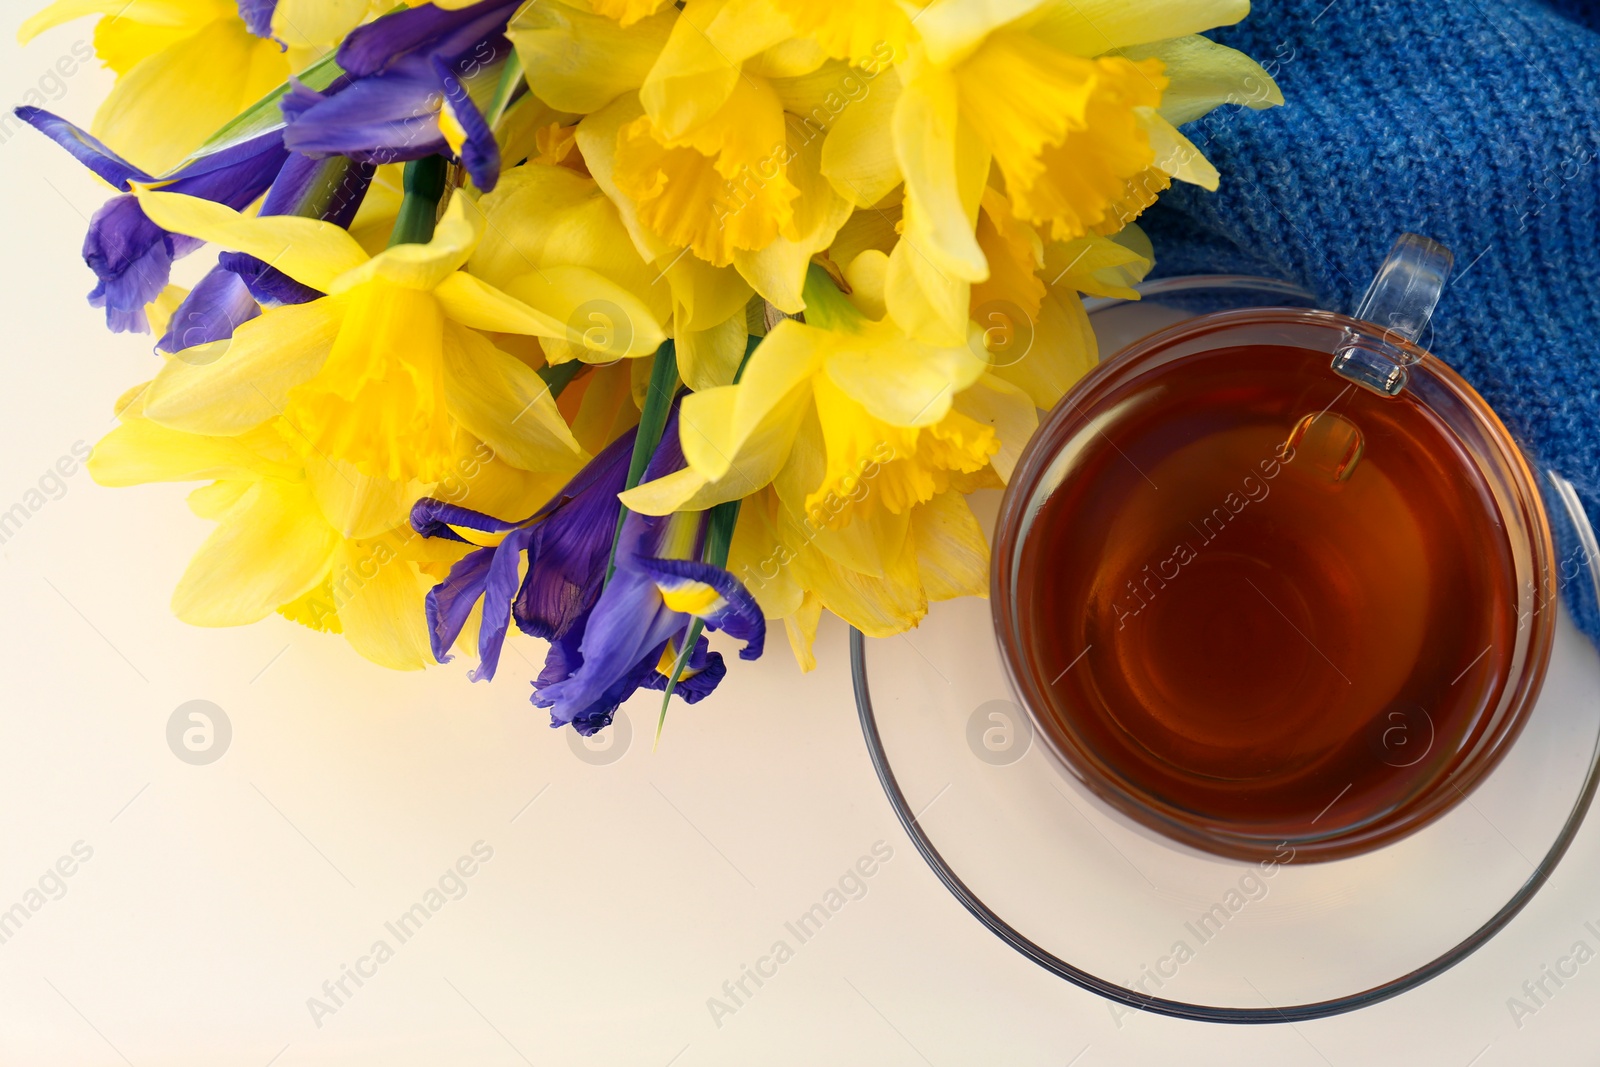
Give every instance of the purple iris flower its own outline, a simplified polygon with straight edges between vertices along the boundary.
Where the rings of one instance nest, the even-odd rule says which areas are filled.
[[[348,227],[365,197],[374,167],[338,157],[315,160],[285,150],[279,129],[202,156],[160,179],[130,164],[92,136],[63,119],[34,107],[21,107],[16,113],[125,195],[113,197],[92,218],[83,256],[99,280],[89,299],[93,306],[106,308],[108,326],[115,332],[149,331],[146,307],[169,284],[172,262],[202,246],[200,240],[163,230],[148,218],[129,191],[131,182],[160,183],[161,190],[201,197],[241,210],[266,193],[260,214],[313,216]],[[259,307],[305,302],[322,295],[248,255],[223,253],[217,269],[200,282],[180,307],[156,348],[169,352],[232,336],[233,329],[259,313]]]
[[[337,154],[375,164],[408,161],[451,152],[437,122],[442,102],[447,102],[466,135],[460,159],[477,186],[486,193],[496,185],[501,165],[499,149],[482,109],[499,87],[501,72],[514,51],[503,30],[523,0],[485,0],[468,8],[447,11],[431,4],[399,10],[353,30],[340,47],[338,61],[345,74],[334,93],[321,93],[296,83],[282,103],[287,123],[285,142],[292,150],[313,156]]]
[[[476,604],[483,601],[476,680],[493,677],[508,626],[508,613],[521,630],[552,642],[532,699],[536,706],[550,709],[553,727],[569,724],[586,736],[609,724],[618,705],[640,688],[664,690],[669,679],[661,668],[679,659],[687,630],[696,618],[745,642],[740,658],[758,659],[764,646],[765,619],[750,593],[725,570],[700,561],[706,513],[695,512],[656,517],[627,513],[617,545],[614,574],[605,580],[634,438],[632,431],[611,444],[534,516],[516,523],[500,520],[436,500],[420,500],[412,511],[412,524],[420,534],[465,540],[454,528],[506,534],[501,544],[470,552],[428,596],[426,610],[434,655],[443,663]],[[720,653],[711,652],[703,635],[689,652],[676,692],[691,704],[712,692],[727,671]],[[683,467],[675,407],[645,478],[660,477]],[[524,555],[528,569],[519,586],[518,575]]]
[[[131,182],[161,183],[162,190],[196,196],[241,210],[267,191],[289,157],[279,132],[267,133],[194,159],[173,173],[158,178],[127,162],[95,138],[60,117],[29,105],[15,109],[17,116],[45,134],[124,195],[113,197],[93,215],[83,249],[84,258],[99,280],[89,297],[91,305],[105,308],[108,326],[115,332],[149,331],[145,308],[168,284],[172,262],[200,247],[202,241],[163,230],[148,219],[129,190]]]

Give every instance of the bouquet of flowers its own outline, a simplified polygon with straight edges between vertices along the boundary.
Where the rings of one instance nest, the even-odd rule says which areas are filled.
[[[192,480],[191,509],[216,524],[176,587],[172,610],[197,626],[246,625],[273,613],[344,639],[379,665],[413,670],[469,649],[478,680],[494,676],[510,625],[549,644],[532,703],[588,735],[641,687],[698,702],[727,669],[705,635],[720,630],[754,660],[778,620],[806,670],[823,610],[876,637],[914,628],[932,600],[986,594],[989,548],[965,495],[1004,484],[1039,418],[1097,358],[1080,294],[1132,297],[1153,256],[1133,220],[1175,179],[1215,189],[1219,174],[1178,128],[1225,104],[1262,108],[1282,101],[1269,76],[1251,59],[1198,34],[1246,15],[1243,0],[438,0],[59,0],[24,24],[22,38],[95,14],[94,49],[117,79],[87,130],[34,106],[16,112],[114,188],[83,245],[110,329],[153,332],[160,365],[116,403],[120,423],[94,449],[89,469],[103,485]],[[171,282],[175,260],[215,245],[215,264],[187,289]]]

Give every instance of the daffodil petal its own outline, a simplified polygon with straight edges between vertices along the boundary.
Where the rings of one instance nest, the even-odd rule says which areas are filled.
[[[390,247],[337,277],[325,290],[331,294],[343,292],[376,278],[410,289],[432,290],[446,280],[466,263],[477,245],[483,226],[481,209],[464,193],[458,191],[452,198],[430,241],[425,244],[401,244]]]
[[[823,609],[821,598],[807,591],[800,606],[791,614],[783,616],[787,636],[798,665],[803,672],[809,672],[815,669],[817,664],[813,648]]]
[[[653,355],[667,336],[651,310],[631,292],[588,268],[572,266],[553,266],[528,273],[508,284],[506,293],[563,325],[560,336],[577,349],[580,357],[591,362],[608,362],[617,358]]]
[[[1142,44],[1182,37],[1240,21],[1250,12],[1250,0],[1074,0],[1070,3],[1051,3],[1029,27],[1030,34],[1082,57],[1094,56]]]
[[[322,515],[344,538],[370,539],[406,523],[411,504],[424,493],[418,483],[403,483],[360,473],[354,464],[324,459],[313,452],[306,457],[306,477]]]
[[[273,36],[292,48],[318,48],[338,45],[349,31],[362,22],[371,5],[369,0],[276,0],[272,21]]]
[[[680,412],[680,437],[686,457],[693,456],[690,469],[703,473],[720,467],[714,486],[696,495],[692,502],[698,507],[707,507],[713,503],[742,498],[769,483],[783,464],[806,405],[804,387],[792,388],[753,418],[747,410],[768,399],[738,386],[726,386],[694,394],[684,399]]]
[[[46,8],[24,20],[18,32],[18,43],[27,44],[40,33],[78,18],[93,14],[119,15],[129,20],[164,27],[185,26],[194,21],[194,10],[183,0],[57,0]]]
[[[804,593],[788,563],[792,556],[779,541],[773,513],[778,504],[775,494],[769,490],[752,495],[742,505],[729,552],[728,569],[750,591],[769,619],[784,618],[800,609]]]
[[[987,275],[987,265],[972,231],[989,168],[989,156],[981,142],[960,120],[955,82],[942,71],[922,70],[905,85],[894,109],[892,128],[897,159],[906,184],[904,239],[912,241],[932,268],[949,275],[951,281],[982,281]]]
[[[925,46],[929,59],[936,63],[942,63],[954,56],[975,46],[990,32],[1047,4],[1049,0],[945,0],[929,5],[917,19],[915,24]]]
[[[423,577],[412,562],[380,550],[387,547],[380,541],[375,549],[363,544],[348,544],[342,549],[334,581],[344,576],[349,590],[338,606],[338,613],[344,636],[359,654],[378,665],[397,670],[420,670],[433,662],[425,624],[424,601],[432,582]]]
[[[558,110],[581,114],[593,113],[621,95],[640,87],[665,45],[678,14],[674,8],[635,22],[625,29],[613,19],[558,0],[547,0],[528,6],[511,25],[507,33],[521,58],[530,88],[541,99]]]
[[[911,511],[911,534],[914,542],[919,577],[929,600],[942,600],[968,596],[987,597],[990,558],[987,540],[965,497],[957,491],[947,491]]]
[[[194,31],[134,64],[119,77],[95,113],[90,132],[127,159],[152,174],[163,174],[175,167],[217,129],[283,83],[291,71],[278,43],[250,35],[236,10],[198,25]]]
[[[708,390],[685,397],[680,414],[680,434],[688,466],[718,481],[727,477],[737,457],[747,452],[765,455],[762,466],[776,468],[793,437],[810,392],[810,380],[819,365],[831,334],[787,319],[776,326],[753,352],[739,385]],[[744,488],[747,493],[764,483],[760,482]]]
[[[816,550],[841,567],[858,574],[875,578],[883,578],[896,572],[898,562],[905,552],[907,535],[910,528],[910,509],[902,513],[880,510],[867,519],[855,519],[838,528],[831,528],[814,519],[810,524],[812,545]]]
[[[780,535],[792,554],[798,582],[817,596],[823,606],[869,636],[884,637],[896,635],[914,627],[927,612],[927,598],[917,577],[915,551],[900,551],[891,570],[880,578],[851,570],[810,546],[808,529],[787,509],[782,509],[779,518]]]
[[[1123,56],[1133,60],[1153,58],[1162,61],[1169,84],[1163,93],[1159,109],[1162,116],[1175,127],[1198,119],[1223,104],[1241,104],[1256,110],[1282,105],[1284,98],[1274,81],[1258,63],[1240,51],[1218,44],[1197,34],[1124,49]]]
[[[822,138],[802,139],[791,132],[785,177],[800,193],[793,203],[793,235],[780,234],[776,239],[757,251],[734,249],[734,262],[740,273],[760,295],[785,313],[798,313],[805,307],[801,293],[812,255],[826,248],[852,212],[852,202],[839,194],[821,172]]]
[[[667,262],[681,253],[644,226],[639,219],[637,205],[618,188],[615,177],[618,137],[623,128],[639,118],[644,112],[636,94],[629,94],[615,100],[604,108],[587,116],[578,124],[576,138],[581,152],[595,182],[613,202],[638,252],[646,262]]]
[[[1097,363],[1097,342],[1079,297],[1072,292],[1051,292],[1043,299],[1033,341],[1025,356],[1015,362],[993,368],[993,374],[1017,386],[1030,397],[1036,407],[1047,410],[1055,406],[1067,389]]]
[[[968,346],[930,346],[899,335],[892,323],[872,324],[858,334],[840,334],[825,361],[830,379],[877,418],[898,427],[927,426],[939,421],[949,410],[955,394],[975,382],[985,369],[985,361],[976,354],[982,344],[975,329]]]
[[[567,331],[564,323],[548,314],[528,305],[472,275],[457,271],[445,279],[433,291],[449,318],[465,326],[489,332],[509,333],[565,339]]]
[[[707,489],[712,483],[703,475],[689,468],[684,469],[641,484],[618,495],[625,508],[642,515],[663,516],[682,510],[700,510],[709,505],[698,504],[700,495],[713,496]],[[738,499],[740,494],[734,493],[728,499]]]
[[[370,261],[368,255],[347,231],[333,223],[295,216],[248,217],[225,206],[195,197],[151,190],[135,185],[133,189],[145,214],[160,227],[256,257],[302,283],[325,293],[330,291],[336,279]]]
[[[493,192],[484,196],[479,205],[485,216],[486,228],[466,270],[496,287],[542,263],[547,243],[568,217],[584,211],[586,203],[599,195],[594,181],[563,166],[526,165],[507,169]]]
[[[165,427],[144,418],[128,418],[97,442],[85,467],[99,485],[120,487],[157,482],[174,482],[242,478],[274,474],[287,478],[294,471],[272,464],[234,438],[191,434]]]
[[[1180,180],[1214,191],[1219,188],[1220,174],[1195,145],[1153,108],[1141,107],[1134,109],[1140,125],[1148,137],[1154,156],[1153,165]]]
[[[686,395],[680,405],[679,438],[688,465],[683,470],[645,483],[621,496],[626,506],[643,514],[662,515],[681,510],[701,510],[719,503],[744,498],[771,482],[788,460],[795,437],[810,408],[810,379],[819,358],[817,337],[805,334],[808,328],[787,320],[755,350],[740,384],[721,386]]]
[[[471,330],[451,329],[446,331],[444,354],[447,405],[457,421],[513,465],[530,471],[571,470],[583,459],[583,452],[560,413],[548,385],[536,372]]]
[[[197,517],[218,522],[245,495],[257,479],[245,477],[221,480],[196,488],[187,495],[186,502],[190,509]]]
[[[993,427],[1001,447],[989,460],[1002,481],[1008,483],[1023,449],[1038,426],[1038,412],[1031,398],[1019,387],[991,374],[985,374],[970,386],[957,394],[953,403],[953,409],[981,424]]]
[[[340,538],[320,516],[305,485],[262,479],[252,486],[221,519],[218,526],[198,550],[173,593],[172,610],[182,621],[199,626],[233,626],[255,622],[313,589],[327,575]]]
[[[936,267],[918,243],[908,235],[902,238],[890,254],[885,274],[884,299],[889,317],[918,340],[928,344],[950,345],[959,343],[967,333],[971,283]]]
[[[301,305],[284,305],[239,326],[224,353],[212,363],[196,364],[179,357],[170,358],[151,383],[144,396],[145,414],[154,421],[193,433],[227,436],[240,434],[284,412],[289,390],[315,376],[327,359],[344,318],[336,300],[322,299]]]
[[[1111,238],[1093,234],[1067,242],[1051,242],[1045,246],[1044,276],[1052,286],[1096,295],[1131,300],[1140,298],[1133,286],[1143,280],[1153,264],[1153,251],[1148,238],[1136,224],[1129,224]]]
[[[741,81],[741,62],[793,35],[793,25],[766,0],[690,0],[681,11],[665,46],[639,91],[644,108],[667,137],[678,139],[719,111]]]
[[[858,207],[869,207],[881,201],[903,180],[892,138],[883,137],[883,131],[891,126],[901,91],[898,75],[890,74],[873,80],[865,96],[848,104],[834,119],[826,134],[820,162],[821,173],[828,178],[840,195]]]
[[[692,330],[675,324],[674,340],[679,373],[684,383],[692,390],[699,391],[731,383],[746,350],[748,335],[746,322],[742,310],[709,330]]]
[[[753,291],[733,267],[717,268],[694,256],[682,256],[662,272],[671,291],[672,302],[688,316],[681,324],[690,330],[706,330],[724,322],[730,317],[743,311]]]

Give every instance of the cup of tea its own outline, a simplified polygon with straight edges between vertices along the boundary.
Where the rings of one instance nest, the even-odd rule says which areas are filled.
[[[1398,240],[1353,316],[1298,308],[1253,308],[1200,315],[1142,340],[1093,370],[1059,403],[1029,444],[1004,495],[994,541],[992,610],[1004,668],[1039,740],[1070,774],[1123,814],[1186,845],[1238,859],[1343,857],[1400,839],[1458,804],[1509,749],[1537,697],[1550,657],[1556,598],[1550,525],[1532,472],[1514,439],[1482,398],[1438,357],[1417,346],[1451,269],[1447,249],[1410,233]]]

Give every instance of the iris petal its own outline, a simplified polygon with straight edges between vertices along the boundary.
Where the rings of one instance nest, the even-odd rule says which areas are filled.
[[[515,528],[519,523],[515,521],[500,520],[475,511],[432,498],[422,498],[412,507],[410,522],[413,528],[420,536],[431,538],[445,538],[460,541],[466,541],[450,527],[457,526],[488,533],[501,533]]]
[[[511,603],[518,586],[520,557],[537,531],[537,527],[524,527],[509,534],[501,544],[495,548],[485,579],[482,616],[479,634],[479,667],[468,676],[473,680],[493,680],[510,620]]]
[[[278,0],[237,0],[239,14],[249,31],[257,37],[272,38],[272,19]]]
[[[425,612],[431,648],[435,659],[440,663],[448,663],[452,658],[449,654],[483,592],[495,552],[494,548],[484,548],[470,553],[454,564],[445,580],[429,591],[425,600]]]
[[[655,668],[655,657],[646,657],[610,685],[589,704],[572,712],[570,718],[564,719],[552,713],[551,727],[556,728],[570,724],[579,735],[589,736],[610,725],[617,707],[638,689],[651,683],[652,678],[659,676]],[[578,648],[583,636],[581,630],[572,637],[552,644],[544,669],[535,684],[534,704],[543,708],[538,694],[568,678],[581,669],[584,659]],[[658,658],[660,648],[655,651]]]
[[[747,644],[740,654],[746,660],[758,659],[764,650],[765,618],[754,598],[737,579],[726,571],[711,564],[689,559],[640,559],[637,564],[659,588],[684,591],[700,588],[714,590],[720,597],[693,614],[705,620],[709,629],[721,630]]]
[[[536,690],[533,700],[535,706],[550,708],[553,721],[566,723],[589,713],[590,707],[609,694],[618,681],[635,676],[641,666],[652,671],[656,661],[650,654],[682,626],[682,616],[664,609],[654,582],[643,572],[618,569],[604,589],[587,620],[581,646],[583,661],[579,669],[563,680]]]
[[[173,261],[201,246],[201,241],[169,233],[150,221],[131,194],[112,198],[93,215],[83,248],[83,257],[99,281],[88,297],[91,306],[105,309],[108,327],[115,332],[145,332],[150,328],[145,309],[166,287]]]
[[[577,622],[594,608],[604,581],[620,506],[616,498],[625,482],[632,441],[632,433],[626,434],[588,465],[585,471],[597,471],[599,476],[590,479],[545,521],[539,535],[537,556],[533,560],[513,608],[519,628],[534,636],[555,640],[569,632]],[[577,479],[563,493],[572,491]]]
[[[485,41],[465,58],[466,64],[436,54],[432,60],[433,69],[444,89],[444,97],[454,117],[466,135],[459,155],[475,185],[485,193],[492,191],[498,181],[501,164],[499,147],[491,128],[468,90],[473,71],[497,72],[512,52],[511,44],[502,34]]]
[[[95,174],[120,191],[128,191],[129,180],[151,181],[154,177],[125,160],[87,132],[64,119],[38,107],[24,106],[14,109],[17,117],[42,132]]]
[[[427,56],[411,56],[401,59],[381,73],[357,79],[331,96],[296,84],[283,101],[287,124],[283,131],[284,143],[292,150],[310,155],[343,155],[366,162],[385,163],[415,160],[449,150],[437,123],[440,82]]]
[[[162,352],[175,352],[231,337],[238,326],[260,315],[260,308],[243,280],[235,273],[220,266],[211,271],[195,287],[173,314],[166,332],[155,346]]]
[[[343,69],[356,77],[365,77],[385,71],[410,54],[424,51],[449,56],[458,56],[472,49],[476,43],[504,29],[509,18],[524,0],[485,0],[469,7],[451,10],[429,4],[391,13],[351,32],[339,49],[338,62]]]
[[[673,691],[675,695],[681,696],[689,704],[696,703],[713,692],[727,673],[726,663],[720,653],[710,651],[707,639],[702,635],[697,640],[683,673]],[[670,677],[662,672],[659,666],[647,676],[640,687],[658,691],[665,691]],[[670,642],[663,651],[667,653],[675,652]]]

